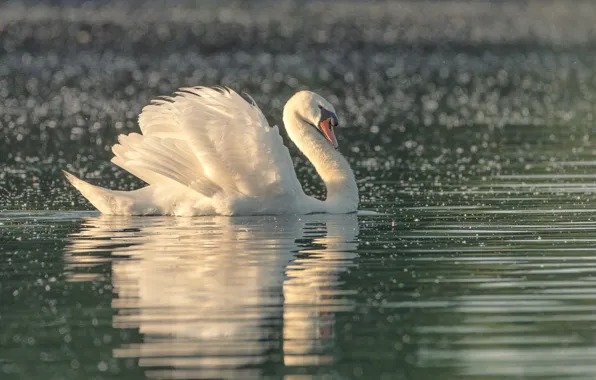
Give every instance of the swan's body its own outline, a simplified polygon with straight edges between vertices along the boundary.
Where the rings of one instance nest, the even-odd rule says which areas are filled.
[[[257,105],[249,103],[232,90],[197,87],[180,90],[174,97],[157,100],[143,109],[139,119],[142,134],[120,135],[118,144],[113,146],[114,157],[112,162],[148,183],[146,187],[132,191],[114,191],[91,185],[65,172],[68,179],[101,213],[119,215],[252,215],[275,214],[347,213],[358,211],[358,191],[353,173],[345,158],[336,150],[337,143],[332,129],[338,122],[332,106],[317,94],[306,91],[297,92],[284,106],[283,119],[288,135],[313,164],[327,187],[327,199],[322,201],[305,194],[296,176],[288,149],[284,145],[277,127],[270,127]]]

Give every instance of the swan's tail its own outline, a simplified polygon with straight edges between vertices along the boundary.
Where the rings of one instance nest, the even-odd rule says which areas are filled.
[[[122,192],[105,189],[98,186],[92,185],[63,170],[63,172],[67,180],[95,207],[101,212],[105,214],[114,214],[118,212],[116,211],[127,204],[131,205],[131,200]]]

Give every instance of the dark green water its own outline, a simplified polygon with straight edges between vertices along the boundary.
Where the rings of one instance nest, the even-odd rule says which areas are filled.
[[[275,6],[259,1],[250,9],[211,5],[178,9],[163,2],[133,9],[0,6],[0,379],[463,379],[592,379],[596,377],[596,185],[595,107],[596,101],[596,7],[590,3],[527,2],[523,3],[446,2]],[[138,131],[135,120],[143,105],[182,86],[223,84],[252,94],[272,124],[281,124],[281,107],[295,90],[307,88],[317,91],[334,103],[344,128],[337,132],[340,146],[358,176],[363,209],[379,211],[380,215],[215,218],[101,217],[60,175],[65,168],[96,184],[119,189],[135,189],[143,184],[108,163],[118,134]],[[312,168],[291,146],[299,177],[308,193],[325,196]]]

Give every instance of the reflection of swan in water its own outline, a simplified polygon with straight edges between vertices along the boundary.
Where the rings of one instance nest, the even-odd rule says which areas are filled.
[[[257,376],[261,373],[254,366],[266,360],[271,353],[281,354],[285,365],[318,365],[329,361],[329,345],[333,343],[334,312],[350,308],[350,303],[339,289],[339,274],[351,266],[357,246],[358,223],[356,215],[313,215],[300,217],[236,218],[135,218],[102,216],[86,220],[81,232],[73,235],[67,254],[67,272],[71,281],[92,280],[92,266],[107,259],[112,261],[112,283],[116,297],[113,301],[115,328],[138,328],[144,336],[143,342],[122,347],[113,352],[116,357],[140,357],[140,366],[170,368],[167,372],[153,370],[148,373],[162,377],[190,377],[215,375],[219,378],[243,378]]]

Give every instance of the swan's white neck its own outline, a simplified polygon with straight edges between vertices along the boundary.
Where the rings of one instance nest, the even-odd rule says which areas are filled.
[[[284,109],[283,119],[288,135],[302,152],[311,162],[325,184],[328,196],[324,202],[314,202],[312,207],[316,208],[311,212],[346,213],[357,211],[359,199],[357,186],[354,175],[346,159],[312,126],[303,119],[292,105],[288,104]]]

